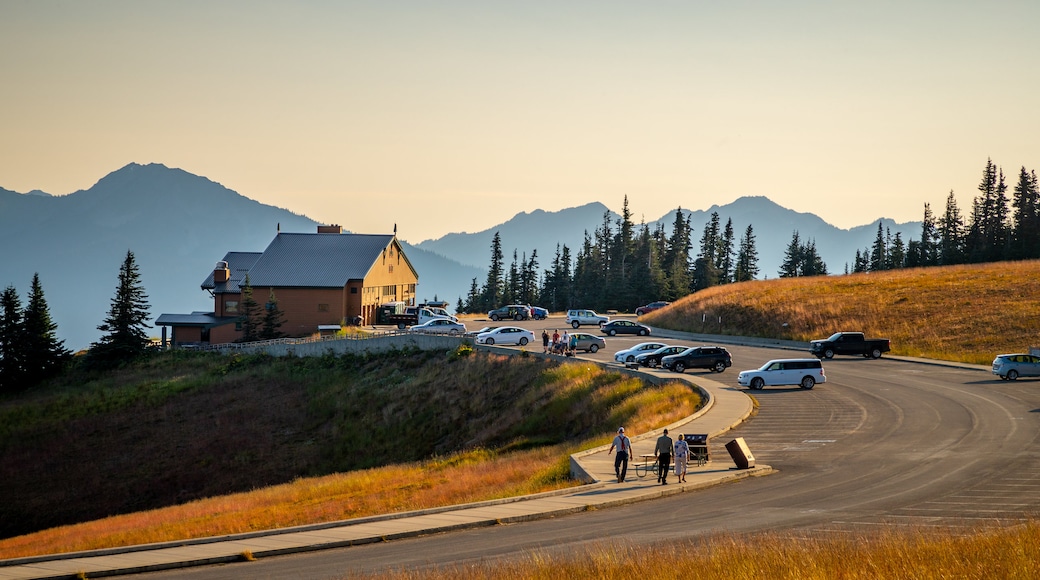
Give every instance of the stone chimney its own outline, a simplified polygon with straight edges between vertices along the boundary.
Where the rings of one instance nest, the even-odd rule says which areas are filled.
[[[214,283],[224,283],[228,281],[230,276],[228,261],[220,261],[216,263],[216,265],[213,273]]]
[[[318,225],[317,229],[317,233],[322,234],[320,233],[341,234],[342,232],[342,226],[334,224],[330,225]]]

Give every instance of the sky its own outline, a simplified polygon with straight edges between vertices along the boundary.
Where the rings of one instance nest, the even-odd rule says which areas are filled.
[[[478,232],[534,209],[553,211],[598,201],[619,212],[626,196],[636,220],[654,221],[677,207],[697,210],[756,194],[846,229],[888,217],[900,222],[920,220],[925,202],[938,214],[952,189],[962,209],[969,208],[988,158],[1003,169],[1013,187],[1020,168],[1040,165],[1040,24],[1040,2],[1007,0],[682,2],[302,1],[0,0],[0,187],[21,192],[39,189],[58,196],[88,187],[127,163],[159,163],[207,177],[248,197],[360,233],[389,233],[397,223],[399,237],[414,244],[453,232]]]

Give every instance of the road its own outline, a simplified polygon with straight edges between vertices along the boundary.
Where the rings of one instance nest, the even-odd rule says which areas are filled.
[[[760,404],[758,414],[712,445],[712,454],[727,456],[721,446],[733,437],[744,437],[758,461],[778,469],[776,474],[648,502],[546,520],[269,559],[250,563],[149,574],[148,578],[336,578],[395,567],[415,567],[513,557],[538,549],[573,554],[584,548],[619,539],[627,543],[644,544],[714,533],[769,530],[796,536],[845,534],[891,526],[973,527],[995,523],[1010,524],[1040,513],[1040,380],[1005,382],[986,372],[907,362],[888,358],[877,360],[848,357],[825,361],[828,382],[808,391],[797,388],[769,388],[754,393]],[[694,380],[699,373],[735,388],[737,371],[757,367],[770,358],[790,358],[804,353],[755,347],[729,346],[735,365],[724,373],[686,371]],[[611,360],[614,352],[646,339],[608,337],[608,348],[592,358]],[[556,320],[529,323],[532,329],[555,328]]]

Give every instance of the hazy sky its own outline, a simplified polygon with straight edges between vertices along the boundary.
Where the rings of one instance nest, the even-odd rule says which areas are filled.
[[[1020,166],[1040,170],[1040,3],[1035,0],[672,2],[452,2],[88,1],[0,0],[0,188],[65,194],[89,187],[106,174],[131,162],[164,164],[207,177],[251,198],[363,233],[388,233],[397,222],[401,238],[415,243],[451,232],[484,230],[522,211],[555,210],[599,201],[618,211],[626,194],[636,218],[656,219],[675,207],[702,209],[747,195],[764,195],[793,210],[815,213],[841,228],[862,225],[882,216],[904,221],[920,219],[925,201],[940,211],[951,188],[964,209],[970,205],[988,157],[1003,168],[1012,186]]]

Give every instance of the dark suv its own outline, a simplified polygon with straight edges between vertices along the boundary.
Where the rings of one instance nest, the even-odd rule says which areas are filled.
[[[488,318],[493,321],[506,320],[511,319],[517,321],[528,320],[531,316],[531,311],[527,306],[519,305],[508,305],[488,312]]]
[[[663,367],[681,373],[690,368],[698,368],[709,369],[713,372],[722,372],[732,365],[731,355],[725,348],[717,346],[702,346],[689,348],[678,354],[663,357],[660,362]]]

